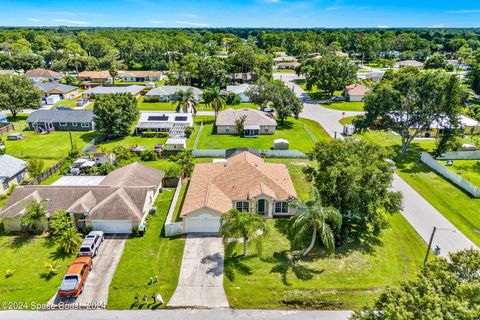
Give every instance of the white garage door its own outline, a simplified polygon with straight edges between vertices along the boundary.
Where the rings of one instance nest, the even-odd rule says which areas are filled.
[[[127,220],[94,220],[93,219],[92,224],[94,230],[102,231],[106,233],[131,233],[132,231],[132,226],[131,221]]]
[[[186,218],[186,229],[187,233],[220,233],[220,218],[208,215],[202,215],[198,217]]]

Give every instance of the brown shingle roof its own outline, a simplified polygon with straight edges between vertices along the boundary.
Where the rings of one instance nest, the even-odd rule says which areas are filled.
[[[109,72],[108,70],[104,70],[102,71],[83,71],[78,74],[78,77],[83,78],[88,78],[103,79],[107,79],[111,77]]]
[[[138,162],[135,162],[130,164],[119,169],[115,170],[111,172],[101,181],[100,185],[117,186],[159,186],[165,174],[164,172],[145,165]]]
[[[44,77],[61,78],[63,75],[61,73],[49,70],[38,68],[39,69],[34,69],[27,72],[25,74],[26,77]]]
[[[75,213],[88,213],[86,220],[116,220],[129,219],[133,221],[140,221],[144,215],[143,211],[148,193],[153,187],[158,188],[164,175],[163,171],[157,170],[139,163],[133,163],[120,169],[113,171],[103,180],[101,185],[95,186],[17,186],[0,212],[0,217],[11,218],[25,214],[25,208],[33,201],[47,200],[47,210],[50,215],[60,210]]]
[[[298,197],[287,169],[284,164],[271,163],[266,163],[263,159],[248,152],[244,152],[230,158],[225,162],[197,164],[193,173],[187,194],[182,209],[181,215],[185,216],[201,208],[206,207],[221,213],[228,212],[233,206],[233,201],[246,200],[259,195],[264,194],[278,200],[285,200]]]
[[[271,114],[257,110],[248,108],[240,109],[235,109],[229,108],[219,113],[216,121],[216,125],[235,125],[235,120],[245,115],[247,117],[244,126],[256,126],[265,125],[276,126],[277,123]]]
[[[348,95],[365,95],[369,90],[370,89],[366,86],[361,84],[355,84],[357,83],[347,86],[345,89]]]

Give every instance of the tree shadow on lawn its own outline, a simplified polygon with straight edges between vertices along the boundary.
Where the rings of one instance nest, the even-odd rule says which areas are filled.
[[[285,122],[278,122],[277,129],[275,129],[280,131],[284,130],[288,130],[292,129],[294,125],[293,122],[286,120],[283,121]]]
[[[89,131],[91,132],[87,132],[80,135],[80,138],[83,142],[88,143],[93,139],[100,133],[96,131]]]
[[[419,173],[427,173],[431,171],[428,167],[421,162],[420,158],[422,152],[426,152],[426,150],[417,144],[412,143],[407,151],[407,155],[405,158],[401,157],[401,145],[396,145],[392,148],[395,155],[394,159],[398,170],[404,173],[414,174]]]
[[[21,235],[17,235],[8,243],[8,247],[14,249],[19,249],[26,245],[30,244],[30,243],[36,239],[36,235],[26,234],[19,234]],[[8,236],[4,234],[3,234],[0,236]]]

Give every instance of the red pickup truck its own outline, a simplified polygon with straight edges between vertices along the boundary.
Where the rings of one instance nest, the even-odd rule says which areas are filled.
[[[76,297],[80,295],[83,291],[85,283],[89,273],[92,268],[92,259],[87,256],[83,256],[75,259],[75,260],[68,269],[64,277],[58,292],[58,297]]]

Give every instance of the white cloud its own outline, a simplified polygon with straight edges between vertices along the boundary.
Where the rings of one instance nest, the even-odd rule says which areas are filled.
[[[77,13],[80,15],[90,16],[99,17],[104,16],[104,14],[98,13],[81,12],[79,12]]]
[[[377,28],[389,28],[389,26],[387,25],[378,25]]]
[[[35,22],[39,22],[40,20],[41,19],[31,18],[26,19],[29,21]]]
[[[197,17],[198,19],[198,15],[191,13],[182,13],[178,15],[185,17],[190,18],[196,19]]]
[[[163,22],[162,21],[154,20],[150,20],[147,22],[154,24],[162,24]]]
[[[186,21],[178,21],[174,23],[181,25],[185,25],[195,27],[209,27],[210,25],[206,23],[198,23]]]
[[[463,14],[476,13],[480,13],[480,9],[472,9],[470,10],[462,10],[448,11],[448,13],[457,14]]]
[[[68,24],[79,25],[87,25],[88,23],[84,21],[73,20],[61,19],[55,19],[54,21]]]

